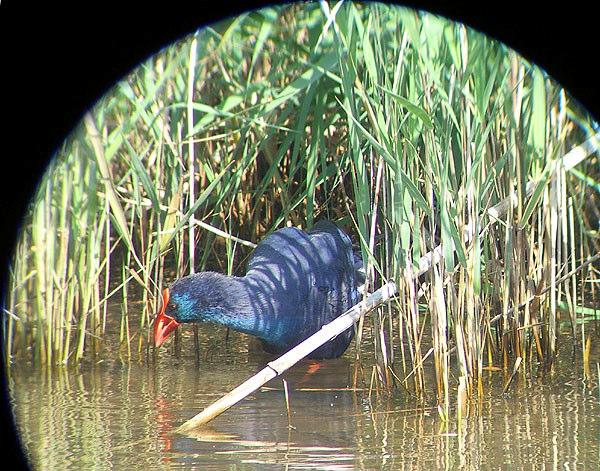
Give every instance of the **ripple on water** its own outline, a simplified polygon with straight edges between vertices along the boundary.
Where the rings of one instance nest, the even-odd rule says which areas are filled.
[[[238,351],[227,355],[217,352],[197,365],[193,357],[184,357],[172,362],[167,354],[154,365],[106,363],[78,370],[65,369],[48,372],[14,367],[11,376],[11,392],[21,437],[34,463],[41,469],[167,469],[328,469],[494,469],[505,466],[529,469],[544,467],[596,468],[599,457],[600,410],[597,381],[582,381],[582,367],[570,358],[558,362],[553,372],[529,371],[517,378],[508,394],[501,394],[502,372],[486,372],[485,396],[477,415],[466,419],[459,434],[453,410],[448,431],[438,416],[434,403],[417,404],[401,396],[393,401],[364,390],[351,391],[353,364],[350,358],[327,361],[313,374],[311,362],[301,362],[286,375],[290,390],[291,428],[280,380],[271,381],[266,389],[256,392],[194,435],[173,435],[173,429],[263,367],[266,358]]]

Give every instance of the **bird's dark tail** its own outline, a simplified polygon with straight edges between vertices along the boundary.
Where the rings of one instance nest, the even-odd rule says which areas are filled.
[[[363,261],[361,256],[357,252],[353,252],[355,275],[356,285],[359,286],[364,285],[366,278],[366,274]]]
[[[362,258],[359,252],[355,252],[353,249],[351,240],[348,235],[333,222],[325,220],[320,220],[314,224],[309,233],[322,232],[326,232],[331,233],[341,238],[346,243],[348,250],[352,252],[356,288],[359,288],[364,285],[366,279],[366,275]]]

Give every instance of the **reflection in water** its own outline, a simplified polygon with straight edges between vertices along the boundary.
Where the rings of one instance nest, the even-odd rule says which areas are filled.
[[[324,362],[316,371],[312,362],[301,362],[286,375],[290,390],[291,424],[289,428],[281,380],[276,379],[202,429],[186,436],[171,433],[173,429],[261,368],[268,359],[260,355],[218,353],[197,367],[193,357],[176,359],[165,354],[156,365],[104,363],[79,371],[57,369],[51,373],[12,368],[11,390],[22,440],[38,469],[105,469],[109,467],[143,469],[335,469],[495,469],[508,466],[518,469],[598,469],[600,412],[597,379],[582,381],[583,367],[569,358],[561,359],[552,373],[530,372],[519,377],[508,395],[501,395],[502,372],[486,372],[488,396],[477,407],[479,412],[464,421],[460,432],[453,417],[447,431],[432,403],[420,404],[409,398],[390,400],[364,390],[350,390],[353,366],[348,356]]]

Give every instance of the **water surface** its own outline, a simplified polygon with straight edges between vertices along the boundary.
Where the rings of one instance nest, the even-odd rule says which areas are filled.
[[[597,469],[600,461],[600,402],[595,367],[599,352],[593,351],[591,379],[586,379],[578,356],[563,348],[553,371],[523,370],[507,394],[502,394],[503,372],[486,372],[485,398],[458,431],[454,410],[447,428],[438,414],[434,399],[420,403],[403,390],[391,398],[368,389],[371,367],[364,365],[358,390],[353,390],[354,361],[351,351],[340,359],[321,362],[302,361],[287,373],[291,417],[288,421],[282,380],[276,379],[192,435],[173,434],[173,429],[262,368],[271,357],[239,347],[228,348],[219,340],[204,348],[199,365],[192,354],[192,339],[185,339],[183,353],[178,359],[164,350],[156,361],[133,361],[105,360],[77,369],[34,370],[16,365],[11,372],[10,381],[13,404],[23,444],[36,469],[142,469],[146,470],[185,469],[277,470],[282,469],[470,469]]]

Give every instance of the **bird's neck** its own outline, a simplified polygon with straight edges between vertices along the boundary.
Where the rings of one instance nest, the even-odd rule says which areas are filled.
[[[222,302],[218,303],[219,307],[213,308],[204,312],[202,317],[208,321],[218,323],[238,331],[255,336],[267,341],[277,336],[281,326],[277,325],[275,313],[267,292],[259,285],[253,282],[252,278],[244,277],[223,276],[216,279],[213,288],[222,298]]]

